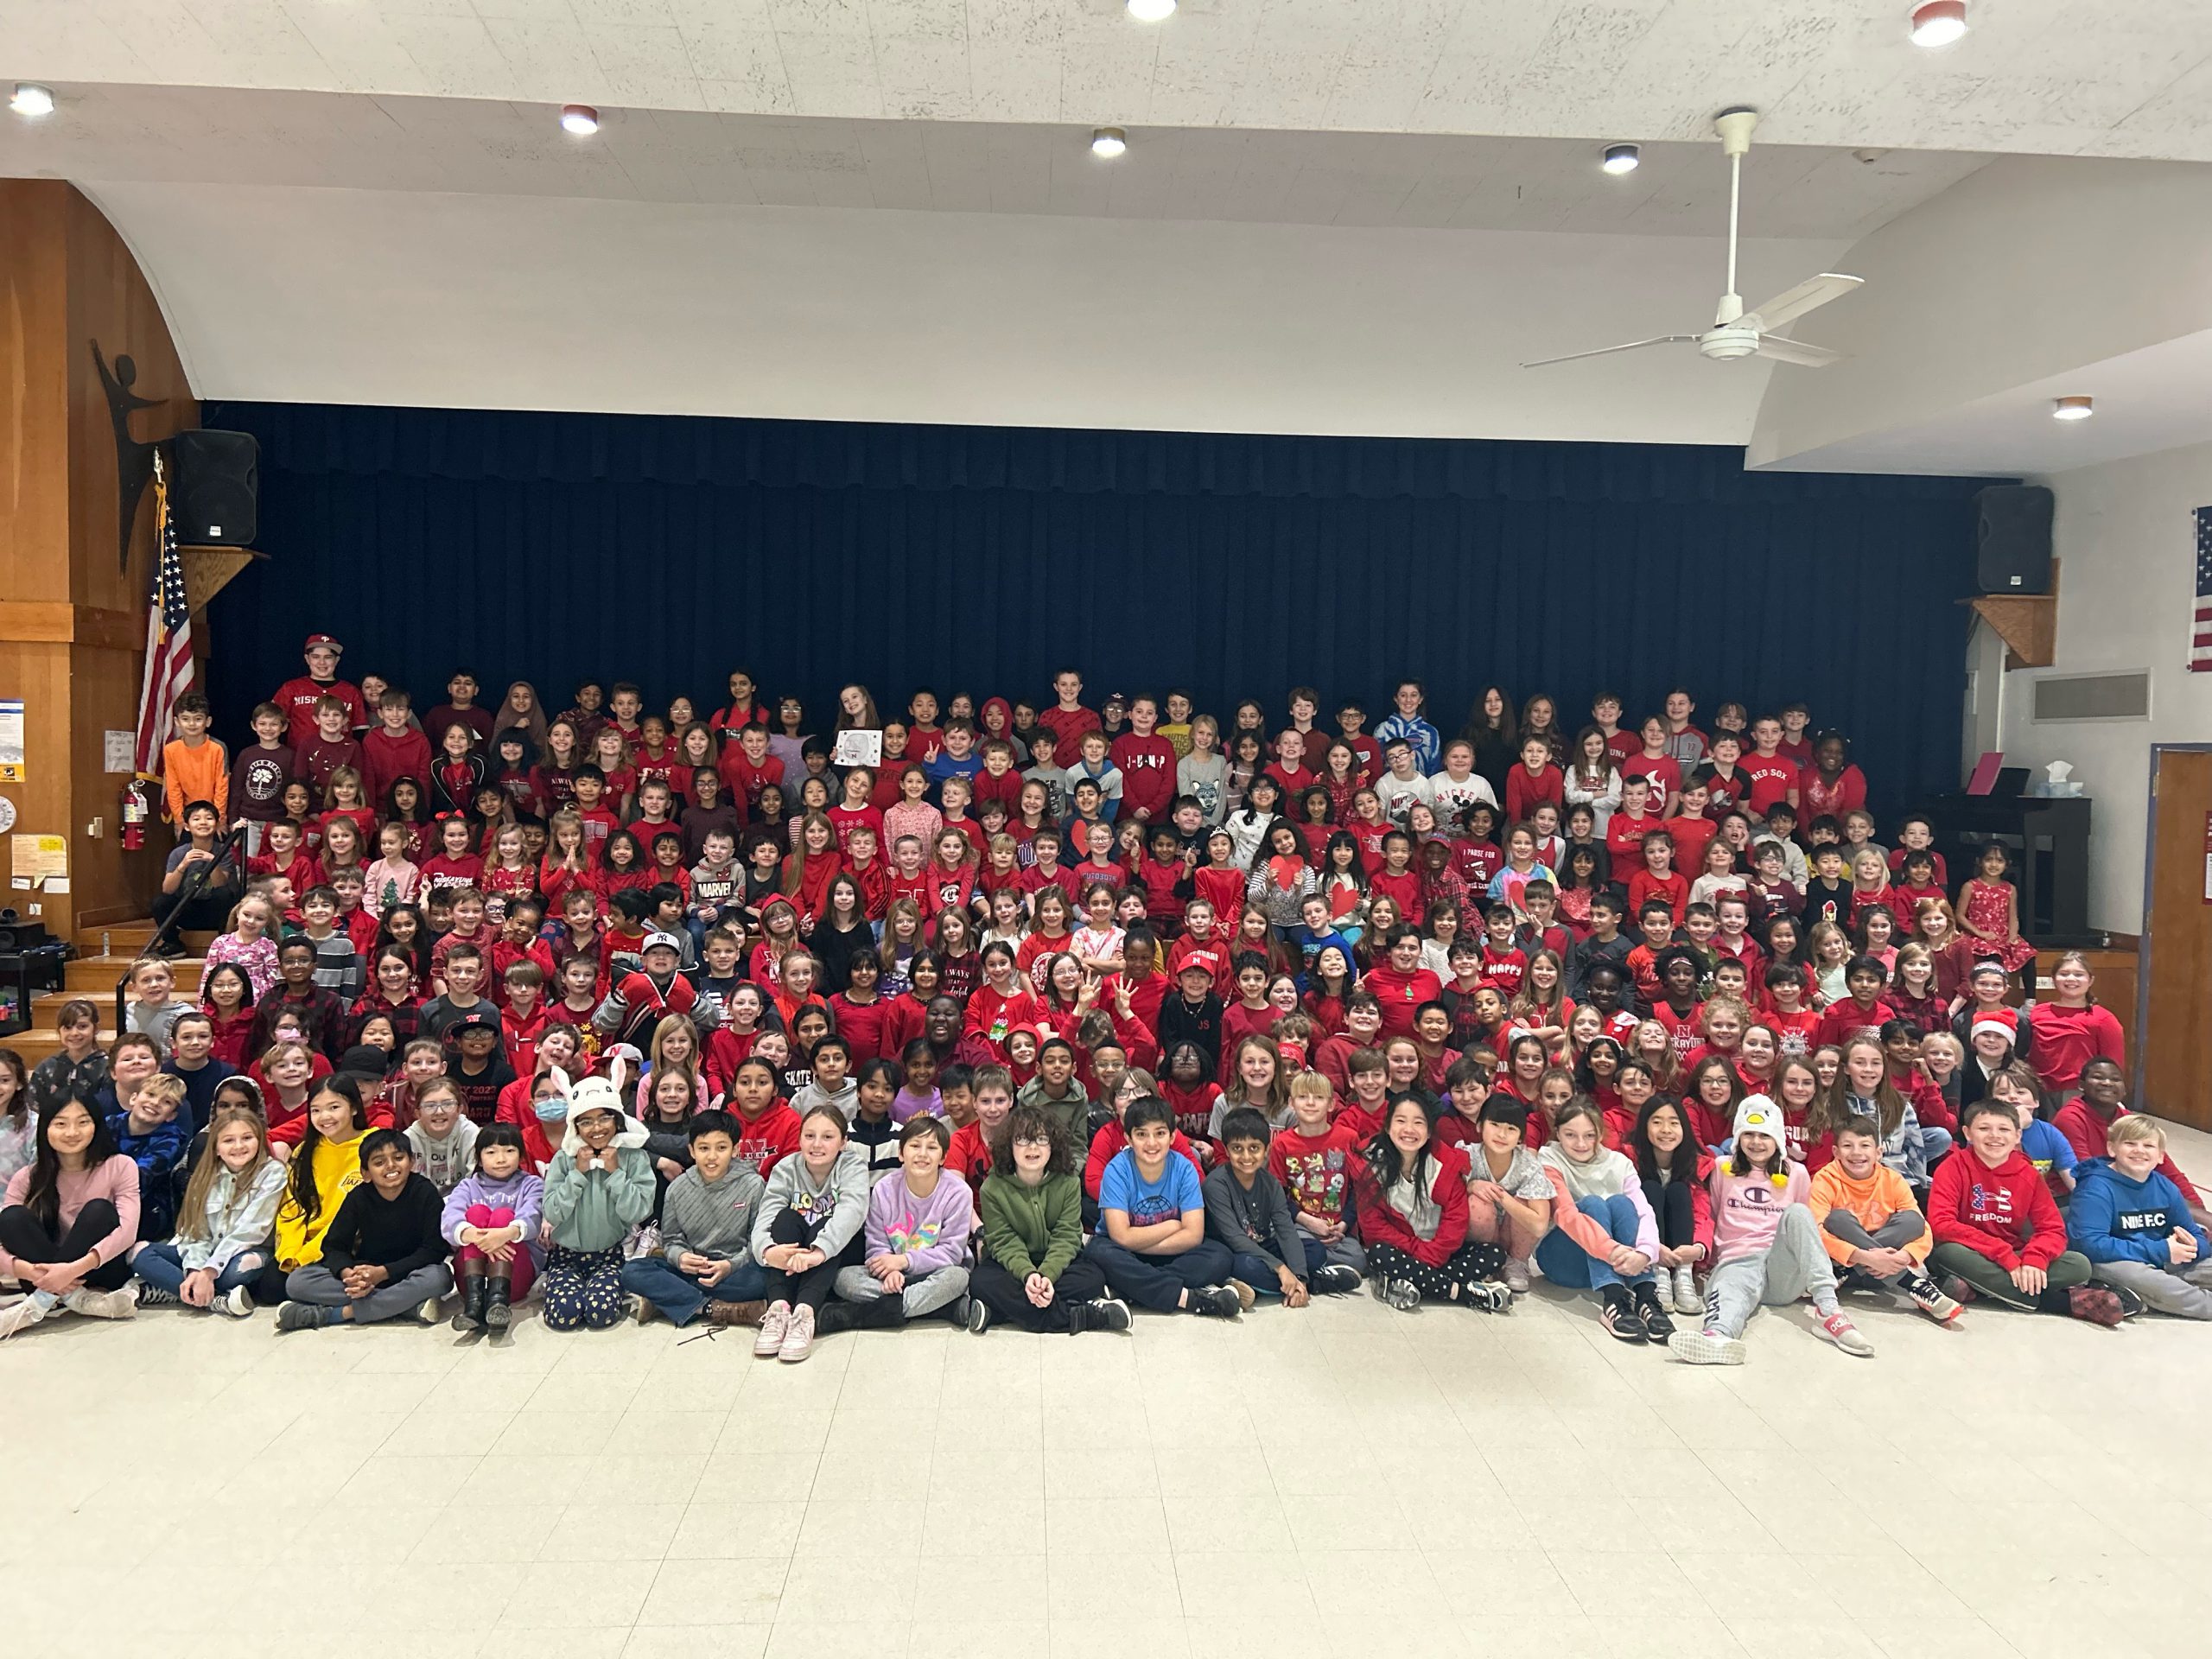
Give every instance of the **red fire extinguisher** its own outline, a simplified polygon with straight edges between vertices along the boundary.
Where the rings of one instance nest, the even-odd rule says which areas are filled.
[[[124,849],[132,851],[142,849],[145,843],[146,831],[145,826],[150,811],[140,782],[135,779],[123,786],[121,809],[121,844]]]

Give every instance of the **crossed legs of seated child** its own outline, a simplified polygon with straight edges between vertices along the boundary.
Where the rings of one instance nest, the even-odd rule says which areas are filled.
[[[426,1303],[434,1303],[452,1287],[448,1244],[439,1226],[442,1200],[431,1182],[414,1172],[411,1147],[399,1131],[379,1128],[362,1138],[360,1158],[365,1180],[347,1192],[323,1241],[321,1258],[294,1269],[286,1280],[287,1302],[279,1311],[277,1328],[280,1333],[320,1325],[366,1325],[412,1315]]]
[[[824,1334],[845,1328],[888,1328],[939,1312],[964,1327],[969,1312],[968,1246],[974,1215],[974,1199],[964,1180],[944,1172],[943,1160],[950,1147],[950,1132],[939,1118],[926,1114],[910,1118],[899,1136],[900,1171],[874,1183],[868,1200],[861,1262],[840,1268],[832,1281],[836,1300],[823,1306],[817,1314],[817,1330]]]
[[[1157,1096],[1134,1101],[1123,1116],[1128,1144],[1109,1161],[1100,1183],[1098,1229],[1084,1249],[1085,1256],[1101,1271],[1114,1294],[1140,1306],[1159,1312],[1234,1318],[1242,1309],[1242,1300],[1225,1282],[1230,1275],[1230,1251],[1205,1235],[1205,1209],[1198,1173],[1188,1159],[1173,1150],[1173,1126],[1169,1107]]]

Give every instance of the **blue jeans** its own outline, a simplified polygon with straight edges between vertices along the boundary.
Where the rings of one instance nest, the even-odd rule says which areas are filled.
[[[1534,1255],[1546,1279],[1566,1288],[1596,1289],[1624,1282],[1605,1259],[1590,1255],[1562,1230],[1554,1227],[1539,1241]],[[1605,1198],[1586,1197],[1578,1201],[1577,1210],[1598,1223],[1615,1243],[1633,1245],[1637,1238],[1638,1218],[1634,1205],[1624,1193]],[[1649,1283],[1653,1276],[1649,1268],[1626,1282]]]
[[[678,1325],[689,1325],[702,1311],[709,1299],[734,1302],[766,1300],[768,1281],[760,1266],[749,1261],[735,1267],[715,1285],[704,1287],[694,1277],[678,1271],[663,1255],[656,1254],[625,1261],[620,1274],[623,1291],[643,1297]]]
[[[131,1256],[131,1265],[137,1276],[151,1286],[173,1295],[178,1294],[188,1274],[181,1264],[181,1252],[172,1242],[149,1244]],[[219,1296],[240,1287],[251,1287],[259,1278],[269,1260],[267,1252],[249,1250],[235,1257],[218,1273],[213,1288]]]
[[[1231,1275],[1247,1284],[1262,1295],[1281,1294],[1279,1271],[1283,1260],[1270,1249],[1254,1253],[1231,1249]],[[1328,1263],[1328,1246],[1309,1235],[1301,1235],[1304,1258],[1301,1276],[1310,1282],[1313,1274]]]

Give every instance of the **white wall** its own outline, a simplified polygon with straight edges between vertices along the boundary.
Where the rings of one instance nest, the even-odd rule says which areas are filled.
[[[2212,505],[2212,443],[2049,475],[2039,480],[2056,493],[2054,550],[2062,562],[2056,660],[2048,671],[2018,671],[2006,678],[2003,723],[2007,763],[2038,766],[2055,760],[2069,760],[2094,800],[2089,920],[2094,926],[2132,934],[2141,926],[2150,747],[2153,741],[2212,741],[2212,674],[2186,671],[2193,602],[2194,509]],[[2031,680],[2048,675],[2144,669],[2152,672],[2151,721],[2033,723]]]

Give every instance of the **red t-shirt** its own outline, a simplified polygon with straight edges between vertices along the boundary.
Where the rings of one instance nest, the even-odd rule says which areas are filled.
[[[1763,817],[1774,804],[1786,801],[1790,791],[1799,787],[1799,772],[1796,764],[1781,754],[1769,758],[1754,753],[1745,757],[1738,768],[1749,782],[1747,803],[1752,816]]]

